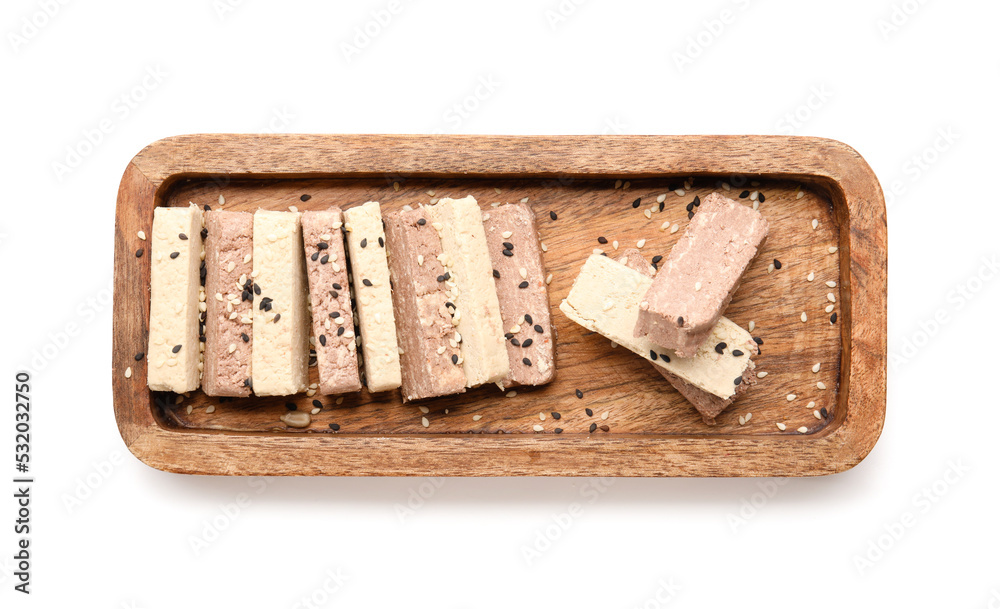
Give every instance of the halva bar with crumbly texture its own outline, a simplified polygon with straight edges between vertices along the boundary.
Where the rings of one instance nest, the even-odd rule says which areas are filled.
[[[634,336],[647,337],[654,343],[672,349],[681,357],[692,357],[709,337],[740,283],[742,276],[756,256],[768,233],[768,223],[756,210],[714,192],[704,199],[679,242],[675,245],[641,301]]]
[[[551,382],[555,375],[554,350],[555,346],[554,329],[551,320],[546,276],[533,208],[528,203],[506,204],[483,213],[487,244],[492,262],[495,287],[498,296],[505,335],[510,374],[503,382],[503,386],[526,385],[541,385]]]
[[[387,256],[388,252],[379,202],[370,201],[344,211],[346,234],[355,297],[358,326],[361,335],[362,359],[365,383],[369,392],[384,392],[400,387],[401,383],[400,357]]]
[[[300,216],[299,212],[285,212],[258,210],[254,215],[253,240],[253,276],[256,299],[253,319],[252,388],[255,394],[263,396],[289,395],[305,391],[308,384],[309,338],[309,315],[306,302],[307,294]]]
[[[597,332],[672,373],[687,383],[701,390],[724,399],[735,397],[737,387],[743,383],[746,370],[752,365],[749,351],[738,355],[717,353],[713,346],[719,343],[740,345],[750,338],[747,332],[723,317],[710,332],[708,342],[698,349],[692,357],[682,359],[673,351],[657,344],[645,337],[635,337],[633,331],[639,311],[639,303],[652,284],[652,279],[605,256],[593,255],[588,258],[576,279],[567,298],[562,301],[560,308],[571,320],[592,331]]]
[[[716,417],[752,385],[757,382],[753,373],[755,366],[752,360],[744,371],[741,384],[736,385],[734,396],[724,399],[695,387],[661,366],[652,365],[662,376],[698,410],[706,424],[714,426]],[[631,248],[626,250],[616,260],[620,263],[649,277],[653,277],[656,273],[655,268],[647,262],[638,249]],[[757,344],[752,339],[738,345],[717,344],[714,348],[724,354],[728,351],[732,355],[737,357],[747,352],[752,356],[758,353]]]
[[[461,338],[459,343],[467,387],[501,382],[509,376],[510,370],[499,303],[492,273],[492,265],[487,245],[482,212],[474,197],[468,196],[461,199],[443,198],[436,204],[425,207],[428,217],[441,239],[442,261],[450,278],[444,282],[453,295],[451,301],[455,305],[452,315],[457,321],[457,329]]]
[[[385,216],[385,228],[389,253],[389,269],[393,284],[392,299],[395,308],[397,332],[402,350],[400,355],[403,401],[409,401],[463,392],[466,388],[466,379],[463,369],[457,324],[459,320],[454,317],[453,288],[449,288],[450,276],[441,261],[442,253],[441,241],[424,208],[419,208],[390,213]],[[355,283],[365,279],[354,275]]]
[[[150,259],[151,267],[149,341],[146,358],[148,362],[147,383],[152,391],[170,391],[181,393],[197,389],[200,383],[199,358],[200,353],[199,330],[199,303],[203,221],[201,209],[192,204],[186,207],[155,207],[152,227]]]
[[[206,395],[243,397],[250,396],[251,361],[253,344],[252,320],[253,316],[252,242],[253,228],[253,214],[246,212],[224,211],[208,211],[205,215],[206,236],[204,241],[206,274],[205,350],[202,388]]]
[[[313,335],[319,380],[318,389],[320,394],[333,395],[360,391],[361,385],[357,354],[357,346],[348,277],[348,266],[345,254],[343,230],[343,215],[340,207],[331,207],[325,211],[303,211],[301,221],[312,319]]]

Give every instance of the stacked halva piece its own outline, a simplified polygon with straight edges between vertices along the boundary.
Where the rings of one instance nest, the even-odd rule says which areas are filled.
[[[559,307],[570,319],[649,360],[670,383],[696,407],[708,425],[754,381],[752,356],[758,353],[757,344],[748,332],[722,316],[743,276],[767,237],[768,223],[757,211],[714,192],[705,199],[659,273],[648,264],[637,250],[625,251],[618,261],[596,254],[587,259],[569,294]]]

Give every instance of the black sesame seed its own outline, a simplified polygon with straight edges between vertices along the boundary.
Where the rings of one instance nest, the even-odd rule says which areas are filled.
[[[321,242],[317,243],[317,248],[320,250],[325,250],[329,248],[329,244],[321,241]]]
[[[341,290],[342,288],[341,284],[334,282],[332,285],[333,289],[336,290]]]
[[[446,301],[445,306],[452,309],[456,309],[456,308],[455,304],[449,301]]]
[[[533,323],[533,320],[530,314],[525,314],[524,317],[525,322],[529,325]]]
[[[503,249],[505,250],[502,250],[502,254],[509,257],[513,256],[513,252],[507,249]]]
[[[311,195],[307,194],[304,194],[300,196],[300,201],[305,202],[311,199]]]
[[[329,423],[329,428],[334,431],[339,431],[341,428],[340,424],[334,423]]]
[[[598,242],[601,244],[606,244],[609,242],[608,241],[606,237],[601,236],[599,237],[598,238]]]
[[[549,212],[550,219],[554,221],[558,219],[556,212],[552,211]]]
[[[510,242],[503,242],[503,247],[507,250],[512,250],[514,249],[514,245]]]
[[[694,214],[694,212],[690,211],[688,213],[688,218],[689,220],[693,218]]]
[[[598,426],[597,425],[596,423],[592,423],[589,428],[589,432],[592,433],[596,431]]]
[[[340,317],[341,313],[338,311],[334,311],[329,314],[329,317],[332,318],[336,319],[336,318]]]
[[[248,290],[244,289],[241,294],[241,302],[244,302],[249,300],[252,301],[252,293]]]
[[[261,295],[261,289],[259,285],[255,283],[253,285],[253,290],[256,295]]]
[[[516,347],[520,347],[521,345],[519,339],[515,338],[511,338],[510,341],[512,345]]]
[[[201,237],[203,240],[207,238],[208,234],[208,232],[207,228],[203,228],[200,232]]]
[[[763,339],[757,337],[753,337],[754,342],[759,345],[765,344],[764,343]]]
[[[832,312],[830,319],[830,323],[832,324],[836,323],[837,319],[837,314],[835,311],[833,314]]]
[[[180,252],[172,252],[169,257],[172,259],[176,259],[180,254]]]
[[[344,334],[345,333],[345,329],[342,325],[341,327],[339,327],[337,331],[337,335],[338,337]]]
[[[727,346],[728,345],[724,342],[720,342],[715,346],[715,350],[717,353],[722,354]]]
[[[530,347],[533,343],[533,339],[529,338],[527,338],[522,342],[521,346],[524,348]]]
[[[339,297],[339,292],[332,290],[331,289],[328,293],[332,299],[338,299]]]
[[[134,355],[135,362],[136,361],[140,361],[143,359],[144,355],[144,353],[142,352],[140,352]]]
[[[522,281],[519,285],[518,283],[518,287],[522,289],[526,288],[529,286],[529,282],[527,281]]]
[[[734,385],[739,385],[741,384],[743,380],[742,376],[735,379],[734,380]]]
[[[661,255],[657,255],[652,258],[652,262],[654,265],[659,263],[661,260],[662,262],[663,256]]]
[[[677,324],[679,327],[683,327],[684,322],[684,318],[682,317],[678,317],[677,320]]]
[[[560,420],[561,418],[561,414],[558,412],[552,412],[550,413],[552,417],[552,418],[556,420]]]
[[[829,413],[826,407],[821,407],[820,412],[821,416],[825,419],[829,419]]]
[[[740,193],[739,198],[744,199],[748,197],[749,197],[750,193],[748,190],[745,190]]]
[[[212,209],[210,205],[206,204],[203,206],[204,211],[211,211]]]
[[[701,202],[700,198],[699,196],[695,196],[693,203],[694,206],[700,206]]]
[[[447,279],[445,275],[440,275],[436,277],[438,282],[443,282]]]
[[[554,431],[555,434],[561,434],[563,431],[563,429],[561,428],[555,428]]]
[[[669,356],[661,353],[660,355],[659,353],[660,358],[664,360],[667,364],[668,363],[671,361]]]
[[[732,351],[732,355],[735,357],[740,357],[744,355],[743,351],[737,349]]]
[[[694,207],[694,202],[687,204],[686,209],[688,212],[692,212]]]
[[[363,238],[360,243],[360,247],[362,248],[366,248],[367,244],[367,238]]]
[[[317,251],[312,254],[310,258],[311,258],[312,261],[317,261],[319,258],[319,252]]]
[[[179,233],[177,237],[181,240],[188,240],[188,236],[184,233]]]
[[[319,341],[322,346],[326,346],[327,340],[325,334],[321,334],[319,337]]]
[[[426,224],[426,219],[424,218],[420,218],[417,222],[418,225],[422,226]]]
[[[538,333],[542,333],[545,331],[544,330],[541,325],[536,325],[538,324],[534,325],[534,330]]]
[[[142,257],[144,250],[141,248],[135,252],[135,256],[138,258]]]
[[[285,404],[286,409],[289,411],[295,411],[297,410],[297,406],[295,403],[289,402]]]
[[[763,193],[759,193],[758,196],[758,200],[761,204],[762,203],[765,201],[765,197]]]
[[[179,345],[175,345],[172,349],[172,353],[177,353],[181,350],[182,346],[183,345],[177,344]]]
[[[507,331],[504,335],[506,340],[508,340],[512,339],[514,335],[512,333],[508,332]]]
[[[364,285],[367,287],[372,287],[373,285],[373,283],[368,279],[366,278],[362,280],[363,285]]]
[[[378,239],[379,245],[384,248],[384,241],[383,237],[380,236]]]
[[[451,358],[452,363],[457,365],[459,360],[459,358],[457,354],[453,354],[452,353]]]
[[[329,255],[324,254],[320,259],[320,263],[322,264],[326,264],[329,260]]]
[[[659,204],[658,208],[659,212],[663,212],[665,207],[665,202],[661,201]]]
[[[321,401],[317,399],[313,399],[315,400],[312,400],[312,405],[316,408],[322,408],[322,406],[323,406]]]
[[[583,397],[583,393],[581,390],[577,389],[575,390],[575,394],[578,399],[582,399]]]
[[[651,350],[650,351],[650,358],[654,361],[656,361],[658,357],[657,353],[655,351]]]
[[[241,333],[241,338],[245,343],[249,342],[250,338],[248,334],[244,333]]]
[[[243,383],[244,387],[251,388],[251,390],[253,386],[252,382],[252,378],[246,378]]]
[[[530,359],[526,357],[522,359],[522,363],[527,366],[532,366],[532,363]]]
[[[276,314],[273,320],[273,323],[277,323],[280,319],[281,318],[281,314],[279,313],[277,314]]]
[[[640,198],[636,198],[632,203],[632,207],[634,208],[638,208],[640,206],[641,202],[641,196]]]
[[[593,415],[593,410],[590,408],[585,408],[585,411],[587,415],[592,417]]]
[[[774,266],[776,270],[780,270],[782,268],[782,264],[779,259],[774,259],[773,262]]]

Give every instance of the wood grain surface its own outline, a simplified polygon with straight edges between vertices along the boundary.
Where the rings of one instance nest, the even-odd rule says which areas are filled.
[[[141,152],[125,170],[117,208],[113,372],[116,417],[131,452],[153,467],[187,473],[294,475],[814,475],[846,470],[868,454],[882,427],[885,404],[885,342],[886,236],[882,193],[872,172],[852,148],[831,140],[758,136],[728,137],[251,136],[205,135],[162,139]],[[150,235],[153,206],[197,204],[230,210],[346,208],[376,199],[387,210],[472,194],[487,214],[493,205],[528,199],[535,209],[551,282],[550,303],[557,334],[557,379],[547,387],[519,388],[512,398],[492,386],[403,406],[398,393],[221,400],[194,391],[188,398],[148,392],[145,364],[132,356],[144,350],[149,306],[149,257],[134,254],[147,244],[135,235],[141,229]],[[641,241],[646,259],[667,254],[688,223],[686,205],[715,191],[737,198],[744,190],[763,194],[760,210],[772,225],[768,239],[725,314],[764,340],[756,366],[769,374],[708,427],[686,401],[643,360],[569,321],[557,308],[587,256],[597,247],[612,255]],[[321,408],[308,429],[290,429],[279,420],[290,402],[308,412],[316,399]],[[825,309],[832,304],[839,319],[834,324]],[[589,433],[591,422],[609,429]],[[782,268],[767,272],[775,258]],[[666,194],[661,212],[656,197]]]

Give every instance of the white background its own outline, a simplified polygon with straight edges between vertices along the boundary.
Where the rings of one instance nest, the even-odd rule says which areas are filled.
[[[997,409],[997,229],[1000,213],[995,196],[998,55],[996,2],[889,0],[812,3],[789,0],[682,2],[572,1],[443,2],[401,0],[394,15],[387,0],[349,3],[182,0],[168,2],[7,0],[2,7],[3,213],[0,217],[0,286],[5,320],[0,350],[10,405],[14,369],[34,366],[33,595],[13,593],[13,490],[0,481],[0,606],[156,607],[201,606],[293,607],[312,596],[314,606],[502,607],[517,604],[614,607],[799,606],[1000,607]],[[272,481],[184,477],[151,470],[127,453],[113,420],[110,381],[110,290],[114,209],[118,181],[129,159],[148,142],[179,133],[263,131],[326,133],[378,132],[715,134],[793,133],[837,138],[859,149],[879,175],[890,202],[889,387],[886,427],[873,453],[854,470],[833,477],[789,481],[725,480],[450,479],[284,479]],[[12,408],[3,409],[0,461],[13,454]],[[221,529],[205,550],[195,552],[190,541]],[[55,356],[35,367],[31,359],[48,345]],[[433,488],[421,505],[402,513],[413,496]],[[462,102],[477,107],[463,118],[449,109]],[[107,133],[89,147],[86,133],[104,126]],[[540,558],[527,560],[524,548],[544,547]],[[68,323],[78,330],[63,342]]]

